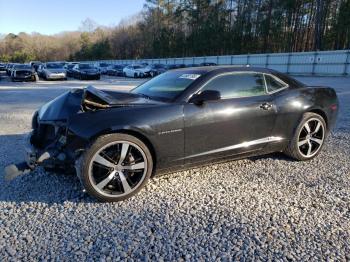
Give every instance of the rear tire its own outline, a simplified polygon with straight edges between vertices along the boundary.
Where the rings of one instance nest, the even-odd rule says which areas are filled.
[[[326,123],[322,116],[311,112],[309,112],[304,114],[301,120],[294,133],[293,137],[284,152],[288,156],[297,160],[302,161],[310,160],[317,156],[321,150],[324,144],[327,134]]]
[[[101,201],[111,202],[124,200],[131,197],[140,191],[147,182],[151,176],[153,168],[153,161],[151,153],[145,144],[140,140],[133,136],[125,134],[110,134],[99,137],[83,155],[77,166],[77,173],[84,187],[89,194]]]

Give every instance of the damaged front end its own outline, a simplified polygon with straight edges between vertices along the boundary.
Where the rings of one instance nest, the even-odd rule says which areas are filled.
[[[5,177],[7,180],[11,180],[20,175],[28,173],[33,170],[38,166],[42,166],[47,169],[52,168],[52,169],[65,167],[70,169],[71,163],[67,157],[67,151],[65,150],[66,140],[66,134],[64,125],[61,127],[56,124],[42,124],[27,135],[25,141],[25,161],[15,165],[14,164],[10,165],[5,168]],[[44,137],[39,135],[44,134]]]
[[[32,131],[26,136],[25,155],[25,161],[15,165],[13,164],[5,167],[5,177],[8,181],[20,175],[26,174],[33,170],[38,166],[42,166],[46,169],[61,169],[67,172],[73,171],[75,160],[80,156],[86,145],[87,141],[84,141],[69,130],[69,122],[71,117],[91,111],[102,110],[110,107],[108,99],[108,95],[92,87],[82,89],[76,89],[65,93],[44,105],[35,113],[32,119]]]

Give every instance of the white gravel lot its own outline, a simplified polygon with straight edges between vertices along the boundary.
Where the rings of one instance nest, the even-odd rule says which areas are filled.
[[[341,109],[337,127],[331,135],[321,154],[314,160],[307,162],[296,162],[280,154],[275,154],[208,166],[154,178],[139,194],[127,201],[116,203],[99,203],[85,194],[75,176],[49,173],[39,170],[9,182],[4,181],[3,167],[13,162],[21,161],[23,157],[23,134],[29,131],[31,115],[40,105],[72,87],[81,87],[92,84],[99,88],[128,89],[141,81],[129,79],[104,77],[101,81],[81,81],[22,83],[12,83],[3,78],[0,85],[0,261],[39,260],[73,261],[77,260],[100,261],[123,260],[191,261],[206,260],[224,261],[239,260],[243,261],[258,260],[311,260],[350,261],[350,78],[334,77],[297,77],[303,82],[314,85],[327,85],[336,88],[339,97]]]

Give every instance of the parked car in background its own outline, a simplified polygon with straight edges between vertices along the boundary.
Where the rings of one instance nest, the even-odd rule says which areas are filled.
[[[34,69],[31,65],[27,64],[21,64],[17,65],[14,65],[11,72],[11,81],[36,81],[38,80],[38,76]]]
[[[8,76],[8,73],[9,69],[12,64],[13,63],[7,63],[5,67],[5,71]]]
[[[161,64],[151,64],[153,65],[149,65],[148,67],[150,70],[150,76],[153,77],[163,73],[167,71],[167,69],[165,65]]]
[[[171,70],[179,68],[176,66],[178,65],[173,64],[170,64],[166,65],[167,70]]]
[[[40,67],[40,71],[39,75],[44,79],[47,80],[67,80],[67,78],[66,71],[64,67],[65,63],[61,62],[48,62]],[[39,72],[39,67],[38,70]]]
[[[99,64],[98,68],[101,74],[107,74],[107,71],[110,66],[111,66],[111,64],[105,63],[99,63]]]
[[[123,75],[126,77],[141,78],[145,77],[149,77],[150,75],[150,68],[146,67],[142,65],[128,65],[130,66],[126,66],[123,70]]]
[[[40,61],[30,61],[30,63],[29,63],[32,68],[35,68],[33,69],[37,72],[38,69],[41,64],[44,64]]]
[[[82,80],[88,80],[92,79],[99,80],[101,75],[99,69],[92,65],[87,63],[79,63],[81,64],[76,64],[73,68],[73,77]]]
[[[205,63],[200,63],[199,66],[215,66],[218,64],[211,62],[203,62]]]
[[[39,77],[40,78],[44,78],[44,74],[43,76],[44,72],[43,74],[44,68],[44,64],[42,64],[38,66],[37,73]]]
[[[20,64],[18,63],[9,63],[6,68],[6,72],[8,76],[11,76],[12,70],[14,66]]]
[[[80,64],[77,62],[74,62],[66,64],[64,68],[66,69],[67,78],[68,77],[73,77],[74,70],[73,69],[75,65]]]
[[[126,68],[126,65],[113,65],[109,67],[107,71],[107,75],[114,76],[123,76],[123,70],[125,66]]]
[[[184,64],[176,64],[176,68],[185,68],[188,67]]]
[[[0,71],[6,71],[6,64],[4,63],[0,63]]]
[[[199,65],[197,64],[187,64],[186,67],[188,68],[199,67]]]
[[[55,62],[51,62],[54,63],[61,65],[64,69],[65,65],[69,62],[63,61],[53,61]]]

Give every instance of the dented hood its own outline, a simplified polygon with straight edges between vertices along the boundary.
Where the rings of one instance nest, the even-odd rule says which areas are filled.
[[[71,115],[88,111],[104,110],[109,108],[120,107],[136,106],[158,104],[163,103],[161,102],[145,98],[137,94],[128,92],[110,91],[104,91],[96,89],[92,86],[88,86],[87,88],[81,89],[75,89],[64,93],[41,107],[38,111],[38,116],[41,121],[67,121]]]
[[[44,121],[63,121],[67,120],[70,115],[77,113],[81,110],[81,106],[82,96],[84,91],[81,89],[75,89],[77,90],[72,90],[64,93],[56,98],[45,104],[38,110],[38,114],[39,120]]]

